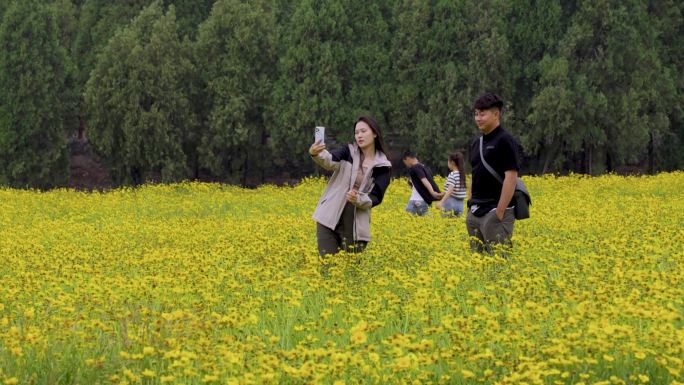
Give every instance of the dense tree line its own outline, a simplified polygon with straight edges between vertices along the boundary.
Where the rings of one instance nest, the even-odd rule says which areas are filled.
[[[371,2],[356,0],[129,0],[0,0],[0,184],[38,188],[64,185],[68,174],[67,140],[79,126],[86,125],[89,140],[117,184],[138,184],[155,175],[165,181],[204,177],[237,183],[282,171],[299,177],[315,170],[306,155],[316,125],[325,125],[331,142],[351,141],[354,116],[366,112],[378,118],[395,153],[410,147],[427,163],[440,170],[449,151],[466,148],[477,132],[472,120],[472,100],[484,91],[496,91],[506,100],[504,123],[523,144],[527,173],[570,171],[597,174],[631,164],[652,172],[684,167],[684,2],[673,0],[553,0],[539,1],[505,0],[387,0]]]

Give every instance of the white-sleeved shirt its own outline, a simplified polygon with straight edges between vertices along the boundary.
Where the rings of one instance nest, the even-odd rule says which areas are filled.
[[[451,196],[457,199],[462,200],[466,198],[466,187],[461,187],[460,182],[460,174],[457,170],[451,172],[448,177],[445,183],[445,188],[444,186],[445,192],[451,186],[455,186]]]

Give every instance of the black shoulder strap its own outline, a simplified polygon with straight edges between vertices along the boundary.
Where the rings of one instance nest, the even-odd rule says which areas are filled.
[[[502,179],[495,171],[485,160],[483,154],[483,136],[481,136],[479,142],[479,147],[480,157],[482,162],[485,167],[496,180],[503,184],[503,180]]]

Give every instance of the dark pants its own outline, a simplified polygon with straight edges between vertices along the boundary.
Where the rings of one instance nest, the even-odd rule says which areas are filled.
[[[365,241],[358,241],[354,242],[354,212],[355,208],[353,204],[347,203],[344,208],[342,215],[335,229],[332,230],[318,223],[316,232],[319,255],[331,254],[335,254],[342,250],[352,253],[362,252],[368,243]]]
[[[512,246],[511,237],[512,237],[515,220],[513,208],[506,208],[503,220],[499,220],[494,209],[481,217],[477,217],[468,211],[466,222],[467,231],[470,237],[470,244],[471,250],[493,254],[494,248],[498,245],[502,245],[506,249],[510,250]],[[506,250],[502,253],[506,256]]]

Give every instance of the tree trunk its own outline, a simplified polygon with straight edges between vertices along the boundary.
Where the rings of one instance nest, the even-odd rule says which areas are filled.
[[[131,176],[132,182],[134,186],[138,186],[142,184],[143,181],[141,169],[137,167],[132,167],[131,170]]]
[[[593,175],[592,169],[593,169],[592,149],[592,147],[591,146],[587,146],[586,152],[587,156],[587,170],[589,175]]]
[[[655,161],[654,140],[652,131],[649,135],[648,154],[648,173],[650,174],[654,174],[655,172]]]
[[[246,187],[247,183],[247,179],[249,160],[249,151],[245,150],[243,167],[242,168],[242,179],[241,183],[243,187]]]
[[[559,145],[553,145],[549,151],[548,149],[545,159],[542,171],[542,174],[548,173],[549,165],[555,154],[557,154]]]
[[[606,164],[607,172],[612,172],[614,171],[613,167],[612,158],[609,151],[607,151],[606,154]]]
[[[85,139],[85,121],[83,117],[79,115],[78,120],[79,118],[79,124],[77,136],[77,140],[82,143]]]
[[[199,155],[196,153],[195,152],[194,159],[194,171],[193,169],[194,174],[194,178],[195,180],[199,180]]]

